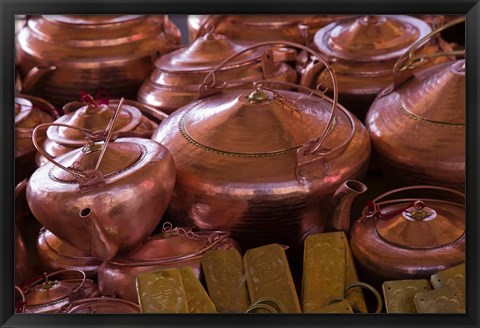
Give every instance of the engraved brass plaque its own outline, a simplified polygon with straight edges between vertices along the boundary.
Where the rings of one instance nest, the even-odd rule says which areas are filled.
[[[432,286],[436,289],[447,287],[451,287],[455,289],[460,296],[461,301],[464,308],[465,308],[465,263],[455,266],[432,275],[430,279]]]
[[[353,313],[352,307],[351,307],[350,303],[346,300],[341,300],[341,301],[333,303],[322,308],[315,312],[316,313]]]
[[[187,301],[188,311],[190,313],[215,313],[217,312],[215,307],[204,288],[193,271],[190,266],[186,266],[179,269],[182,279]]]
[[[244,271],[242,258],[239,252],[233,248],[225,250],[211,250],[206,252],[202,259],[202,267],[210,297],[219,312],[226,313],[244,313],[250,304]]]
[[[247,285],[251,302],[253,303],[262,298],[273,298],[279,302],[286,313],[301,313],[301,309],[286,255],[283,247],[277,244],[267,245],[251,249],[246,252],[243,258],[245,270],[247,274]]]
[[[302,308],[304,313],[309,313],[316,312],[327,305],[332,298],[339,299],[343,299],[345,292],[345,243],[339,238],[337,234],[329,233],[322,233],[308,236],[305,240],[302,285]]]
[[[426,291],[431,290],[429,282],[425,279],[418,279],[414,280],[403,280],[387,281],[383,283],[382,287],[384,296],[386,311],[388,313],[417,313],[416,307],[414,301],[415,294]]]
[[[458,293],[455,288],[449,287],[444,288],[431,290],[429,291],[418,293],[414,296],[414,300],[418,313],[465,313],[460,297]]]
[[[187,300],[180,272],[176,269],[166,269],[157,271],[141,273],[136,278],[136,285],[141,311],[143,313],[188,313]]]

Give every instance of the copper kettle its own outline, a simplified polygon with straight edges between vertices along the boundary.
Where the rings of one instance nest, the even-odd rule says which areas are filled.
[[[119,138],[112,142],[113,127],[122,105],[122,98],[114,116],[105,130],[106,138],[104,142],[88,143],[84,148],[71,151],[59,157],[55,160],[42,150],[35,139],[37,130],[54,125],[65,127],[69,126],[55,123],[39,125],[34,132],[33,140],[36,147],[50,162],[37,169],[30,179],[27,188],[27,201],[33,214],[44,226],[61,239],[66,240],[74,247],[90,252],[95,259],[106,260],[113,258],[119,250],[135,246],[149,235],[160,221],[170,199],[175,180],[175,166],[170,152],[160,144],[148,139],[138,138]],[[70,126],[70,127],[91,135],[92,131]]]
[[[98,276],[99,287],[102,294],[107,295],[114,295],[131,301],[138,302],[138,298],[135,283],[136,276],[140,273],[168,268],[178,268],[190,265],[197,277],[201,276],[201,261],[204,254],[210,249],[221,249],[238,248],[236,242],[228,237],[228,233],[217,231],[194,232],[187,228],[179,227],[174,228],[165,222],[163,232],[148,238],[134,250],[126,254],[120,255],[109,261],[103,262],[99,269]]]
[[[233,238],[245,249],[270,243],[296,244],[308,229],[316,225],[324,229],[326,222],[326,210],[333,194],[343,181],[353,178],[360,178],[365,174],[370,153],[370,141],[363,125],[346,110],[337,104],[336,91],[333,99],[328,98],[316,91],[288,84],[306,93],[269,89],[265,85],[279,83],[270,80],[258,83],[255,88],[231,91],[214,77],[221,64],[210,72],[200,90],[210,96],[193,102],[172,114],[159,125],[152,138],[168,147],[174,158],[177,169],[177,184],[167,212],[167,219],[177,225],[194,227],[203,230],[221,230],[231,232]],[[308,48],[298,44],[282,41],[282,45],[299,48],[314,54],[329,67],[322,57]],[[268,45],[278,45],[278,42],[264,42],[251,47],[262,47]],[[223,62],[225,63],[243,53],[239,52]],[[225,91],[221,92],[212,81],[216,81]],[[334,85],[336,81],[333,71],[329,69]]]
[[[226,58],[250,45],[243,42],[234,42],[222,35],[210,32],[197,39],[188,47],[163,55],[155,61],[155,69],[141,87],[138,94],[139,101],[169,113],[189,103],[198,97],[198,89],[208,72]],[[297,75],[294,69],[285,63],[275,61],[275,57],[282,55],[281,50],[277,50],[273,53],[264,53],[260,48],[246,53],[235,61],[224,67],[218,75],[224,80],[233,81],[239,81],[238,86],[243,87],[259,79],[266,78],[295,83],[297,79]]]
[[[61,307],[56,313],[82,314],[136,314],[140,313],[140,308],[138,304],[119,298],[107,297],[102,296],[102,297],[91,298],[73,301]]]
[[[119,103],[119,99],[93,99],[93,97],[87,94],[82,94],[82,102],[74,101],[68,103],[63,106],[63,115],[56,120],[55,123],[71,125],[80,128],[85,128],[96,132],[102,130],[113,116],[116,108]],[[149,138],[158,124],[154,121],[161,122],[167,115],[167,114],[135,101],[126,99],[124,101],[116,123],[114,126],[114,131],[117,137],[122,135]],[[44,141],[42,147],[50,156],[54,158],[85,145],[85,134],[79,131],[55,125],[48,128],[46,132],[47,137]],[[41,166],[49,161],[38,151],[35,159],[37,166]],[[155,121],[144,115],[144,111],[150,116],[155,116]]]
[[[27,182],[27,180],[22,180],[15,188],[15,256],[15,283],[20,285],[24,282],[29,278],[31,274],[31,270],[30,257],[22,235],[20,229],[23,228],[23,224],[25,212],[25,207],[23,203],[20,199],[23,192],[24,195]]]
[[[28,95],[18,94],[15,97],[15,182],[18,183],[23,179],[27,178],[36,170],[35,161],[36,150],[32,142],[32,132],[38,124],[52,122],[60,116],[52,104],[43,99]]]
[[[27,15],[27,21],[16,37],[16,62],[23,78],[29,81],[28,86],[24,82],[23,93],[37,93],[58,107],[78,97],[81,90],[92,94],[105,89],[114,97],[123,97],[134,100],[140,85],[153,69],[151,54],[155,51],[166,53],[177,48],[180,43],[180,30],[164,15]]]
[[[433,30],[428,24],[421,20],[411,16],[398,15],[372,16],[356,16],[337,22],[332,23],[318,30],[314,37],[313,46],[325,56],[335,71],[338,79],[339,97],[339,102],[353,113],[363,122],[368,109],[378,93],[390,85],[393,81],[394,76],[392,72],[393,67],[398,58],[409,48],[419,40],[423,40],[423,47],[419,50],[423,56],[438,52],[439,46],[436,38],[426,42],[422,39]],[[328,94],[332,95],[332,86],[328,74],[321,72],[323,65],[318,65],[314,59],[306,62],[305,66],[301,71],[300,83],[305,86],[313,87],[317,86],[322,90],[327,89]],[[429,64],[437,63],[443,59],[434,58],[425,61]],[[315,69],[316,64],[319,69]]]
[[[464,191],[465,181],[465,60],[461,59],[448,61],[414,73],[411,68],[422,64],[424,55],[416,55],[415,49],[419,45],[415,45],[401,56],[395,66],[395,83],[380,93],[368,111],[365,124],[370,134],[374,150],[386,178],[395,182],[394,186],[405,186],[417,184],[437,185]],[[454,51],[446,53],[438,53],[437,56],[457,54],[463,54],[463,51]],[[444,26],[440,31],[452,24],[463,22],[463,17]]]
[[[452,189],[432,186],[411,186],[390,191],[378,196],[363,209],[362,216],[353,225],[350,235],[351,248],[359,269],[359,274],[372,283],[380,284],[386,280],[417,279],[427,278],[437,272],[461,263],[465,261],[465,211],[464,204],[445,200],[445,195],[451,194],[464,198],[464,194]],[[443,193],[443,198],[430,199],[418,198],[385,199],[404,192],[411,193],[420,189],[428,189]]]
[[[310,37],[313,36],[318,29],[336,20],[340,20],[349,16],[347,15],[188,15],[188,25],[189,39],[191,43],[198,38],[206,33],[209,25],[213,25],[216,32],[227,36],[233,40],[254,41],[271,41],[282,40],[299,43],[307,45]]]

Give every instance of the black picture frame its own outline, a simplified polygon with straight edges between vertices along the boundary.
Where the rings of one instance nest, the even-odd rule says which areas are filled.
[[[260,0],[256,1],[198,0],[145,0],[141,1],[129,0],[118,1],[108,0],[80,1],[56,0],[0,0],[1,16],[1,40],[2,57],[0,69],[2,80],[0,90],[2,109],[0,136],[0,193],[0,232],[1,236],[0,249],[0,327],[57,327],[62,326],[89,327],[151,327],[155,326],[170,327],[187,326],[210,327],[216,326],[281,327],[341,327],[346,326],[435,327],[479,327],[479,261],[480,239],[478,202],[479,192],[479,137],[480,123],[479,119],[480,67],[480,5],[478,0],[358,0],[299,0]],[[246,14],[310,14],[314,13],[333,14],[466,14],[466,79],[467,83],[466,94],[467,113],[466,136],[466,208],[467,218],[466,241],[467,270],[466,315],[423,314],[401,315],[384,314],[370,315],[289,315],[285,314],[269,315],[238,315],[234,314],[198,315],[24,315],[14,314],[14,124],[13,110],[14,102],[14,16],[28,14],[138,14],[151,13],[174,14],[223,14],[227,13]]]

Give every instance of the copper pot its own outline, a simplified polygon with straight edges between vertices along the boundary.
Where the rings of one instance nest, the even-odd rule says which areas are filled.
[[[465,209],[463,204],[439,199],[422,199],[408,198],[384,200],[388,196],[406,191],[410,192],[420,189],[428,189],[451,193],[464,198],[464,194],[449,188],[429,186],[412,186],[390,191],[375,198],[370,204],[364,208],[362,216],[354,224],[350,235],[352,251],[362,275],[378,284],[386,280],[417,279],[427,278],[437,272],[461,263],[465,261]]]
[[[148,139],[138,138],[119,138],[110,143],[114,126],[122,105],[121,101],[105,132],[107,136],[104,142],[87,144],[84,148],[71,151],[54,160],[46,152],[42,152],[51,162],[39,167],[30,179],[27,188],[27,201],[34,216],[49,230],[63,240],[67,240],[72,246],[91,253],[94,258],[105,260],[112,259],[119,250],[133,247],[150,235],[161,219],[173,190],[175,179],[175,166],[170,152],[160,144]],[[57,124],[52,123],[37,126],[33,139],[38,150],[43,151],[35,141],[35,133],[38,129]],[[71,127],[89,135],[92,131]]]
[[[428,24],[421,20],[411,16],[397,15],[387,16],[357,16],[337,22],[332,23],[322,28],[315,34],[313,43],[315,48],[326,57],[337,75],[339,94],[339,102],[363,121],[368,109],[378,93],[390,85],[394,78],[392,70],[398,58],[409,48],[419,40],[428,35],[432,30]],[[301,71],[301,84],[313,88],[318,85],[321,90],[327,89],[327,93],[331,95],[332,87],[328,74],[321,72],[323,65],[319,65],[319,69],[315,69],[316,62],[311,59]],[[426,42],[420,50],[421,54],[426,55],[438,52],[439,47],[436,41]],[[430,59],[426,63],[437,64],[440,59]]]
[[[75,300],[100,296],[97,285],[91,280],[86,278],[82,271],[74,270],[64,270],[51,273],[37,279],[23,289],[26,305],[24,313],[54,313],[63,306]],[[55,276],[60,276],[61,280],[49,280]],[[72,277],[72,273],[76,275],[80,274],[83,278]]]
[[[100,90],[107,90],[112,97],[125,97],[134,100],[140,85],[150,73],[153,68],[151,55],[155,50],[166,53],[177,48],[180,42],[180,30],[164,15],[39,15],[27,16],[27,23],[18,33],[16,39],[16,62],[23,77],[30,80],[27,89],[25,84],[23,93],[37,93],[59,107],[73,99],[77,99],[81,91],[95,93]]]
[[[23,284],[31,275],[31,270],[30,259],[21,231],[24,227],[24,220],[26,212],[25,190],[27,184],[27,180],[22,180],[15,188],[15,221],[14,225],[15,233],[15,283],[19,285]]]
[[[91,256],[89,252],[81,250],[72,246],[68,243],[60,239],[44,227],[42,227],[38,233],[37,244],[37,248],[39,257],[39,261],[43,270],[49,272],[74,269],[84,271],[88,279],[89,278],[96,279],[97,272],[101,262]]]
[[[177,169],[177,180],[174,193],[167,211],[168,220],[178,225],[184,225],[204,230],[228,230],[244,249],[271,243],[290,245],[297,244],[303,234],[317,224],[322,231],[326,223],[326,214],[332,194],[342,182],[348,179],[362,177],[365,173],[370,153],[370,143],[367,132],[360,122],[336,102],[336,93],[333,99],[327,98],[315,91],[295,86],[307,93],[269,89],[259,84],[256,88],[232,91],[228,90],[196,101],[177,111],[159,125],[152,138],[168,147],[174,158]],[[205,84],[200,88],[214,94],[216,88],[209,83],[216,70],[222,66],[218,66],[207,75]],[[284,41],[285,46],[300,48],[321,57],[310,49],[301,45]],[[252,47],[278,44],[275,42],[264,42]],[[329,69],[335,86],[335,76]]]
[[[167,230],[159,234],[154,235],[146,240],[132,252],[103,263],[99,268],[98,277],[99,288],[102,294],[107,295],[114,295],[131,301],[138,302],[138,298],[135,283],[136,276],[141,273],[151,271],[169,268],[178,268],[189,265],[199,278],[201,274],[201,260],[206,251],[213,249],[227,249],[233,247],[238,248],[235,241],[231,240],[226,233],[218,231],[193,232],[183,228],[176,228]]]
[[[138,99],[142,102],[170,113],[198,98],[198,90],[208,72],[226,58],[237,52],[246,48],[250,44],[238,42],[234,42],[222,35],[210,32],[196,40],[189,47],[177,50],[161,57],[155,61],[155,69],[139,90]],[[264,53],[260,48],[247,53],[240,58],[224,67],[218,75],[224,81],[238,81],[237,86],[244,87],[256,80],[266,78],[295,83],[298,75],[292,67],[282,62],[275,62],[275,53],[282,55],[282,50],[278,50],[274,53]]]
[[[465,60],[448,61],[413,74],[408,67],[412,65],[411,59],[418,58],[413,56],[412,51],[408,51],[399,61],[395,71],[396,79],[394,84],[379,95],[368,112],[366,119],[366,126],[369,131],[374,149],[386,178],[392,180],[398,186],[417,184],[438,185],[464,191],[465,185]]]
[[[275,41],[282,40],[304,44],[308,44],[309,36],[313,36],[318,29],[336,20],[340,20],[350,16],[347,15],[188,15],[188,27],[190,43],[206,33],[208,29],[208,24],[214,26],[216,32],[227,36],[233,40],[254,41]]]
[[[81,314],[135,314],[140,313],[140,308],[138,304],[125,300],[117,298],[109,297],[98,297],[96,298],[92,298],[74,301],[69,303],[65,305],[56,312],[58,313]]]
[[[53,105],[43,99],[31,96],[21,94],[17,94],[15,98],[15,182],[18,183],[22,180],[30,176],[36,169],[35,162],[35,156],[36,150],[32,142],[32,132],[38,124],[52,122],[59,117],[59,115]]]
[[[71,125],[80,128],[85,128],[96,132],[103,129],[112,117],[119,103],[119,99],[114,99],[106,100],[107,104],[103,103],[99,100],[95,101],[91,96],[86,95],[84,102],[69,102],[63,106],[64,115],[55,120],[55,123]],[[113,131],[118,135],[125,134],[129,136],[135,136],[149,138],[158,124],[143,115],[144,111],[152,115],[156,115],[158,121],[164,120],[167,114],[135,101],[131,100],[125,100]],[[85,142],[85,134],[78,130],[74,130],[60,126],[52,126],[47,129],[46,134],[47,138],[44,141],[42,147],[51,157],[55,158],[66,153],[84,146]],[[49,161],[41,153],[37,153],[35,160],[37,165],[41,166]]]

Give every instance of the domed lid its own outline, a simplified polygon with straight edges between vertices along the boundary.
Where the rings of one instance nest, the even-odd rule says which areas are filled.
[[[375,231],[380,237],[393,246],[412,249],[433,249],[446,246],[458,240],[464,235],[465,229],[465,211],[464,207],[457,204],[446,202],[429,200],[425,202],[418,200],[411,203],[402,203],[383,209],[382,212],[387,214],[393,213],[392,218],[380,219],[375,222]]]
[[[415,117],[438,123],[462,125],[465,124],[465,112],[466,106],[465,97],[465,60],[456,60],[458,61],[444,63],[422,71],[415,75],[415,77],[405,83],[397,90],[400,95],[400,99],[403,109]]]
[[[302,15],[229,15],[228,20],[233,24],[238,25],[242,25],[248,27],[254,28],[273,29],[282,28],[294,25],[294,26],[298,25],[301,21],[307,20],[314,16]]]
[[[221,94],[199,100],[187,106],[180,121],[179,127],[182,134],[188,141],[205,149],[226,154],[239,154],[249,156],[267,156],[294,150],[302,146],[308,141],[319,137],[326,127],[331,114],[332,104],[327,100],[301,93],[284,91],[271,91],[261,88],[253,91],[225,92]],[[351,128],[346,121],[346,114],[342,111],[337,111],[334,127],[330,131],[335,130],[336,142],[345,140]],[[347,132],[346,125],[350,128]],[[332,149],[335,145],[330,144]]]
[[[66,24],[93,25],[112,24],[124,22],[130,20],[135,19],[143,15],[43,15],[43,17],[51,21],[54,21]]]
[[[75,301],[66,306],[60,310],[63,313],[79,313],[112,314],[119,314],[140,313],[140,309],[139,305],[129,301],[122,299],[115,298],[109,297],[98,297]]]
[[[165,71],[201,71],[210,70],[225,59],[238,52],[246,48],[248,44],[231,41],[222,35],[209,32],[203,36],[195,40],[189,47],[177,50],[168,54],[161,56],[155,63],[156,67]],[[258,48],[257,49],[249,51],[241,55],[230,63],[229,66],[222,68],[224,69],[254,60],[261,57],[262,49]]]
[[[98,261],[93,258],[89,252],[84,251],[72,246],[59,238],[46,228],[42,227],[39,233],[39,238],[42,238],[45,244],[52,250],[56,253],[62,256],[76,259]]]
[[[314,37],[314,44],[319,50],[330,57],[360,62],[383,61],[397,58],[401,55],[417,41],[432,31],[428,24],[419,19],[409,16],[397,15],[369,16],[355,17],[332,23],[318,30]]]
[[[113,116],[116,106],[115,104],[108,105],[96,105],[88,104],[71,113],[62,116],[54,122],[71,125],[76,127],[83,128],[93,131],[97,131],[105,129]],[[80,131],[69,128],[56,126],[52,126],[47,129],[47,137],[56,142],[65,145],[82,146],[86,143],[85,134]],[[141,112],[138,108],[124,103],[114,126],[114,132],[121,131],[131,131],[140,123],[142,116]]]

